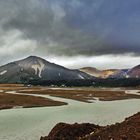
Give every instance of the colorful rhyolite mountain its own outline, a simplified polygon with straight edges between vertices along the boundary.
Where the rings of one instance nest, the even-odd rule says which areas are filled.
[[[91,67],[86,67],[79,69],[79,70],[95,77],[107,79],[105,78],[140,78],[140,65],[137,66],[131,69],[115,69],[99,70],[98,69]]]
[[[86,67],[82,68],[79,70],[93,76],[103,78],[108,78],[108,77],[118,73],[121,71],[117,69],[100,70],[96,69],[97,68],[89,67]]]

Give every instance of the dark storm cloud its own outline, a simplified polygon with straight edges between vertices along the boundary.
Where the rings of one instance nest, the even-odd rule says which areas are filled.
[[[46,0],[0,0],[0,37],[5,36],[4,39],[0,39],[1,46],[0,51],[5,50],[5,55],[10,54],[11,50],[10,47],[13,50],[12,55],[17,53],[22,56],[22,52],[27,55],[33,53],[33,54],[48,55],[67,55],[65,56],[74,55],[94,55],[115,54],[132,53],[136,55],[140,54],[140,42],[139,38],[140,34],[140,13],[139,6],[140,2],[137,0],[132,1],[132,0],[125,1],[119,0],[116,1],[108,0]],[[13,39],[12,33],[17,35]],[[7,48],[9,49],[9,53],[6,52]],[[7,43],[10,39],[12,42]]]

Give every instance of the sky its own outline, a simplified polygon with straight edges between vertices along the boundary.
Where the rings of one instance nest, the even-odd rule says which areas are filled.
[[[138,0],[115,0],[117,1],[111,0],[0,0],[0,65],[2,65],[15,60],[24,58],[31,55],[39,56],[47,60],[64,66],[70,68],[91,67],[95,67],[100,69],[115,68],[129,68],[134,66],[140,64],[140,17],[140,7],[139,9],[140,1]]]

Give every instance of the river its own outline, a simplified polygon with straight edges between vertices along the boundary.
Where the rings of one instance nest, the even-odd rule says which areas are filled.
[[[36,95],[49,98],[60,101],[66,102],[69,104],[67,105],[55,107],[49,107],[27,108],[11,109],[5,110],[1,110],[0,113],[0,140],[39,140],[41,135],[42,136],[47,135],[56,123],[63,122],[72,123],[77,122],[81,123],[85,122],[89,122],[101,125],[105,125],[112,124],[114,123],[123,121],[126,117],[130,116],[139,111],[140,111],[140,99],[119,100],[117,101],[98,101],[98,100],[92,103],[86,103],[69,99],[60,98],[56,97],[52,97],[47,95]]]

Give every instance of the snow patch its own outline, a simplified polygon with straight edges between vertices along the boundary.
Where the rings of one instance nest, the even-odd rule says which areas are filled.
[[[41,75],[45,65],[43,62],[38,60],[38,64],[35,64],[31,66],[35,71],[35,75],[38,75],[41,79],[42,76]]]
[[[5,71],[0,72],[0,75],[5,75],[3,74],[7,73],[7,70],[3,70]]]
[[[86,79],[81,75],[79,73],[78,77],[79,75],[79,78],[84,79]]]
[[[38,65],[33,65],[31,66],[35,71],[35,75],[37,75]]]
[[[22,69],[21,67],[20,71],[24,71],[23,67]]]

